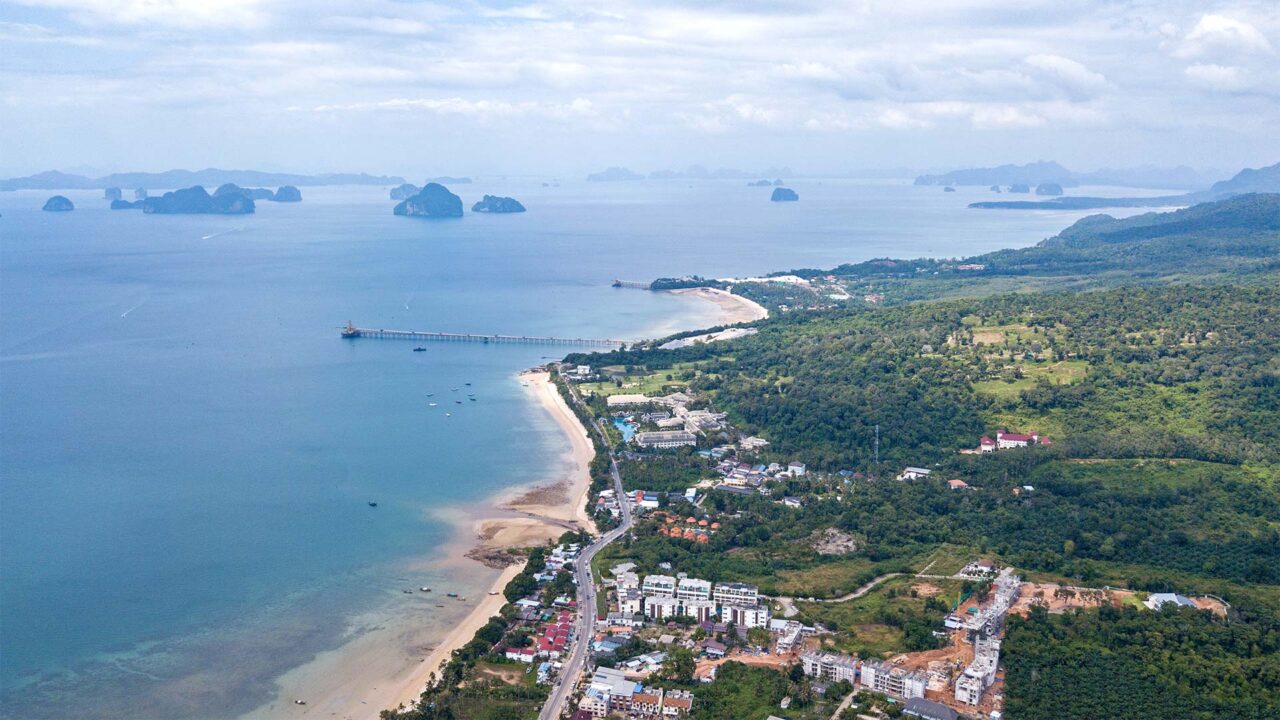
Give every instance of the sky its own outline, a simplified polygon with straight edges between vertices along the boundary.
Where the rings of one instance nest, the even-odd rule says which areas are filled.
[[[420,177],[449,174],[575,175],[619,164],[642,172],[697,164],[754,170],[783,165],[802,173],[845,173],[878,168],[943,169],[1051,159],[1078,170],[1148,164],[1229,170],[1280,162],[1280,0],[856,0],[848,2],[601,0],[590,2],[413,2],[389,0],[0,0],[0,176],[54,169],[88,172],[216,167],[303,172],[365,172]]]

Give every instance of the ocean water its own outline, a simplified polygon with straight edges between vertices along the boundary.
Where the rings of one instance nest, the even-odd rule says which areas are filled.
[[[252,217],[146,216],[134,211],[109,211],[99,192],[67,192],[78,208],[63,215],[39,211],[49,192],[0,193],[0,589],[0,717],[62,717],[91,700],[95,717],[231,718],[269,700],[276,677],[341,641],[350,617],[400,602],[400,588],[452,582],[420,563],[447,540],[449,527],[431,513],[547,477],[565,442],[524,396],[513,373],[566,352],[558,347],[432,343],[416,354],[410,342],[339,339],[338,328],[349,320],[372,327],[527,335],[634,338],[713,324],[714,308],[697,300],[608,287],[611,280],[697,273],[718,278],[881,257],[956,256],[1031,244],[1061,229],[1084,213],[972,211],[963,205],[989,192],[850,181],[796,181],[800,203],[768,203],[769,190],[735,181],[600,183],[493,180],[454,187],[468,205],[485,192],[515,195],[529,207],[528,214],[433,221],[392,216],[385,188],[303,188],[303,204],[262,203]]]

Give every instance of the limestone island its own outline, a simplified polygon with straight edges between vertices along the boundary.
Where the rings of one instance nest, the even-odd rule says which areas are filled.
[[[1036,195],[1045,196],[1061,196],[1064,191],[1062,185],[1057,183],[1042,183],[1037,186],[1035,193]]]
[[[272,199],[274,194],[271,190],[264,188],[243,188],[233,183],[225,183],[214,190],[213,197],[222,197],[239,194],[249,198],[255,201]]]
[[[787,202],[798,201],[799,197],[795,191],[789,188],[781,187],[776,187],[773,191],[770,200],[773,202]]]
[[[220,195],[211,195],[200,185],[167,193],[160,197],[149,197],[143,201],[143,212],[149,214],[249,214],[255,212],[254,200],[243,192],[227,191]]]
[[[390,200],[404,200],[414,196],[421,192],[422,188],[409,183],[404,183],[390,190]]]
[[[474,204],[472,208],[472,212],[492,213],[518,213],[525,212],[526,208],[518,201],[513,198],[489,195],[485,195],[482,200]]]
[[[56,195],[49,198],[42,208],[44,211],[57,212],[64,212],[74,210],[74,205],[71,200],[64,196]]]
[[[1028,184],[1015,183],[1010,185],[1008,192],[1011,193],[1017,193],[1022,194],[1029,193],[1031,190]]]
[[[460,197],[452,193],[445,187],[437,183],[428,183],[420,192],[396,205],[393,211],[395,215],[438,218],[463,216],[463,205]]]
[[[296,186],[286,185],[278,188],[274,195],[266,199],[276,202],[302,202],[302,197],[300,191]]]
[[[117,187],[109,187],[105,189],[104,195],[104,199],[111,201],[120,200],[123,196],[121,189]]]
[[[586,178],[587,181],[596,182],[633,181],[644,179],[644,176],[636,173],[624,167],[612,166],[601,172],[589,174]]]

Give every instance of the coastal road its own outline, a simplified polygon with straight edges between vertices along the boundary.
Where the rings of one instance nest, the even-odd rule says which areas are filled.
[[[619,526],[609,531],[585,548],[575,565],[577,588],[578,616],[571,653],[561,669],[558,682],[554,687],[539,716],[539,720],[555,720],[560,718],[567,700],[577,683],[577,679],[583,668],[596,617],[596,589],[591,571],[591,562],[598,552],[630,530],[632,523],[631,509],[624,495],[621,478],[614,454],[609,449],[610,471],[623,518]],[[604,447],[609,447],[607,437],[598,425],[592,427],[600,438]],[[568,384],[570,394],[575,404],[581,405],[581,401],[572,385]]]

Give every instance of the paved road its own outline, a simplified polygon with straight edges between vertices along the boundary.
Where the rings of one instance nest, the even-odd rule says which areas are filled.
[[[610,449],[610,468],[616,495],[621,506],[622,520],[618,527],[604,534],[584,550],[575,566],[577,585],[578,616],[571,653],[561,670],[558,682],[554,687],[539,716],[539,720],[555,720],[561,716],[566,700],[570,696],[586,660],[586,655],[596,616],[596,590],[591,572],[591,561],[599,551],[631,529],[632,523],[631,510],[625,498],[616,461]],[[602,439],[604,446],[608,447],[607,437],[597,424],[593,429]],[[575,404],[581,404],[575,388],[569,385],[571,395]]]

